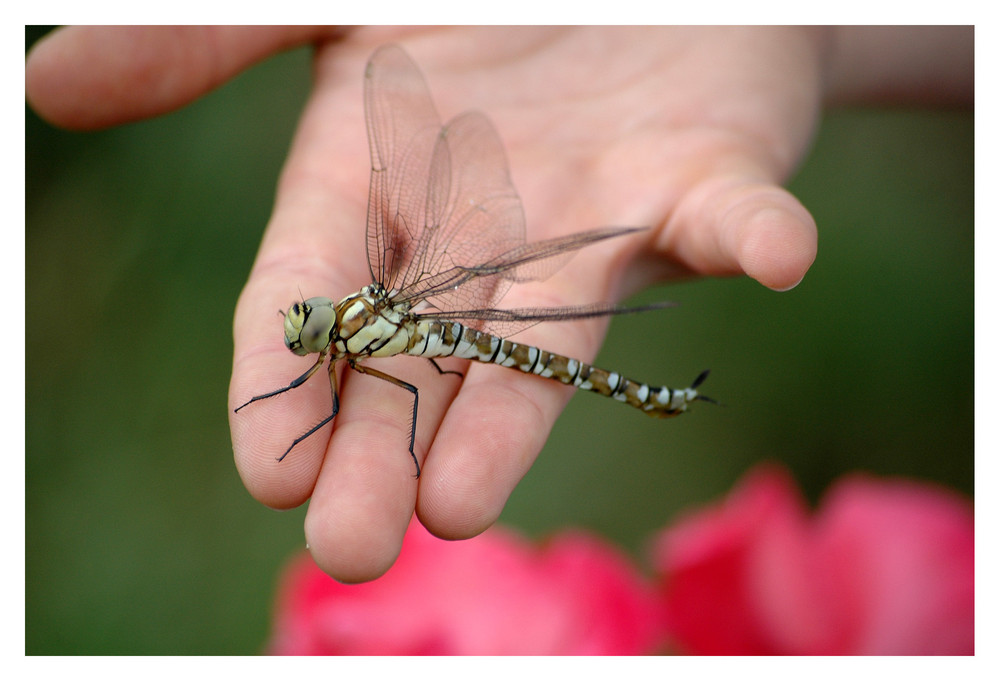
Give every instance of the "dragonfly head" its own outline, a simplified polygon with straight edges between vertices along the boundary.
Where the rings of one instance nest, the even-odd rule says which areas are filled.
[[[332,299],[321,297],[315,297],[304,301],[294,303],[285,316],[284,323],[285,345],[294,353],[301,356],[324,351],[330,342],[330,334],[336,322],[336,315]]]

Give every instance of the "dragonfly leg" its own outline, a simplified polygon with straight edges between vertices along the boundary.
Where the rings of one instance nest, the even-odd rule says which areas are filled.
[[[293,441],[292,445],[288,448],[284,454],[277,458],[277,461],[282,461],[291,451],[295,446],[306,439],[335,418],[339,410],[339,400],[337,400],[335,395],[334,409],[332,413],[318,424],[301,436]]]
[[[306,439],[335,418],[339,411],[339,398],[336,381],[336,362],[330,361],[328,372],[330,377],[332,400],[332,413],[322,421],[294,441],[284,454],[277,458],[277,461],[282,461],[291,451],[295,446]],[[313,367],[308,375],[315,371]]]
[[[303,374],[292,381],[289,385],[271,392],[253,397],[249,401],[234,409],[234,413],[239,411],[254,402],[272,397],[298,387],[307,381],[322,365],[326,357],[325,353],[321,353],[316,362]],[[331,363],[331,377],[333,369],[333,363]]]
[[[355,360],[348,360],[349,366],[360,373],[373,376],[381,379],[406,390],[412,393],[413,397],[413,404],[410,439],[409,442],[409,451],[416,467],[415,479],[420,477],[421,468],[414,452],[415,435],[417,422],[418,404],[418,390],[415,386],[390,375],[367,366],[361,365]]]
[[[438,364],[433,358],[427,357],[426,359],[432,364],[439,374],[444,375],[450,374],[464,377],[464,374],[462,372],[455,370],[446,370],[441,368]]]

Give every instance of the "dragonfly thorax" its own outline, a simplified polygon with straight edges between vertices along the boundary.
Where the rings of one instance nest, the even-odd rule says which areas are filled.
[[[336,303],[325,297],[314,297],[292,305],[285,317],[284,328],[286,347],[299,356],[322,352],[330,354],[333,359],[370,356],[389,356],[405,351],[408,340],[408,334],[403,321],[409,309],[408,303],[392,304],[381,287],[368,286]]]

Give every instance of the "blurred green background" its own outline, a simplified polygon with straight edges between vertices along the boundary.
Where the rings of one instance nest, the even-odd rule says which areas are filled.
[[[258,652],[266,636],[277,570],[302,545],[304,508],[278,514],[254,502],[242,487],[232,462],[226,411],[233,308],[268,218],[275,182],[309,85],[310,51],[302,49],[271,59],[193,105],[156,120],[87,135],[56,130],[27,111],[26,191],[26,652],[30,654],[226,654]],[[936,481],[972,496],[973,480],[973,115],[968,112],[842,111],[827,116],[808,162],[790,184],[820,225],[820,257],[798,289],[779,295],[743,279],[692,281],[645,293],[639,300],[668,298],[683,303],[671,311],[617,319],[597,363],[647,381],[681,384],[708,366],[714,371],[704,390],[726,406],[701,405],[688,417],[662,423],[590,394],[575,396],[534,468],[514,494],[501,520],[535,537],[570,525],[588,527],[641,556],[646,540],[680,511],[716,499],[762,459],[787,464],[813,502],[837,476],[856,470]],[[28,29],[29,45],[45,31]]]

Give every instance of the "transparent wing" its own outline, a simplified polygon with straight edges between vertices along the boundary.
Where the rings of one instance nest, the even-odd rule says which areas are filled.
[[[371,170],[367,234],[367,256],[373,280],[392,289],[398,274],[412,257],[414,246],[419,240],[430,174],[430,165],[435,143],[441,129],[440,119],[422,76],[408,55],[399,46],[387,45],[378,49],[368,62],[365,73],[365,111],[371,159]]]
[[[542,317],[513,319],[508,316],[487,315],[514,282],[542,279],[553,273],[578,249],[594,242],[636,231],[631,229],[603,229],[532,243],[525,242],[525,220],[521,201],[512,183],[502,141],[489,119],[475,111],[456,116],[443,128],[425,82],[416,65],[400,47],[391,44],[378,49],[369,62],[365,76],[365,106],[372,165],[367,236],[368,259],[373,279],[392,292],[394,301],[423,302],[440,311],[479,311],[478,324],[467,313],[461,317],[485,330],[535,323]],[[550,319],[579,318],[579,314],[561,317],[552,310],[544,311]]]
[[[433,297],[432,304],[440,309],[491,307],[507,290],[517,275],[509,268],[495,271],[496,276],[459,278],[446,288],[437,285],[441,273],[456,270],[471,271],[525,244],[525,220],[521,202],[512,184],[502,142],[489,120],[479,112],[469,112],[456,117],[442,130],[435,144],[428,185],[426,222],[413,257],[397,285],[403,295],[414,298]]]
[[[368,259],[373,279],[389,290],[407,290],[413,300],[421,299],[421,282],[429,281],[442,270],[455,267],[475,267],[525,242],[522,204],[511,182],[502,142],[489,120],[480,113],[462,114],[443,128],[425,82],[416,65],[400,47],[391,45],[377,49],[366,69],[365,92],[366,116],[372,164],[367,239]],[[444,308],[457,303],[464,307],[486,307],[505,293],[511,282],[503,276],[470,280],[463,290],[439,291],[435,305]]]
[[[492,333],[501,337],[511,336],[541,322],[564,321],[638,313],[672,307],[677,303],[663,301],[644,305],[629,307],[603,303],[549,308],[478,309],[468,310],[456,310],[415,315],[419,318],[459,321],[467,325],[479,328],[486,326]]]
[[[500,253],[477,265],[456,264],[437,268],[436,272],[424,276],[408,288],[401,289],[394,298],[412,302],[424,298],[432,302],[450,297],[451,305],[433,305],[441,310],[473,309],[478,299],[466,292],[478,290],[485,282],[491,290],[505,289],[514,281],[527,281],[542,278],[550,274],[578,249],[596,242],[642,230],[641,228],[604,228],[536,242],[522,243]],[[489,295],[484,295],[481,302],[494,303],[499,296],[489,299]],[[450,253],[445,253],[441,259],[451,260]],[[493,284],[501,278],[505,283]]]

